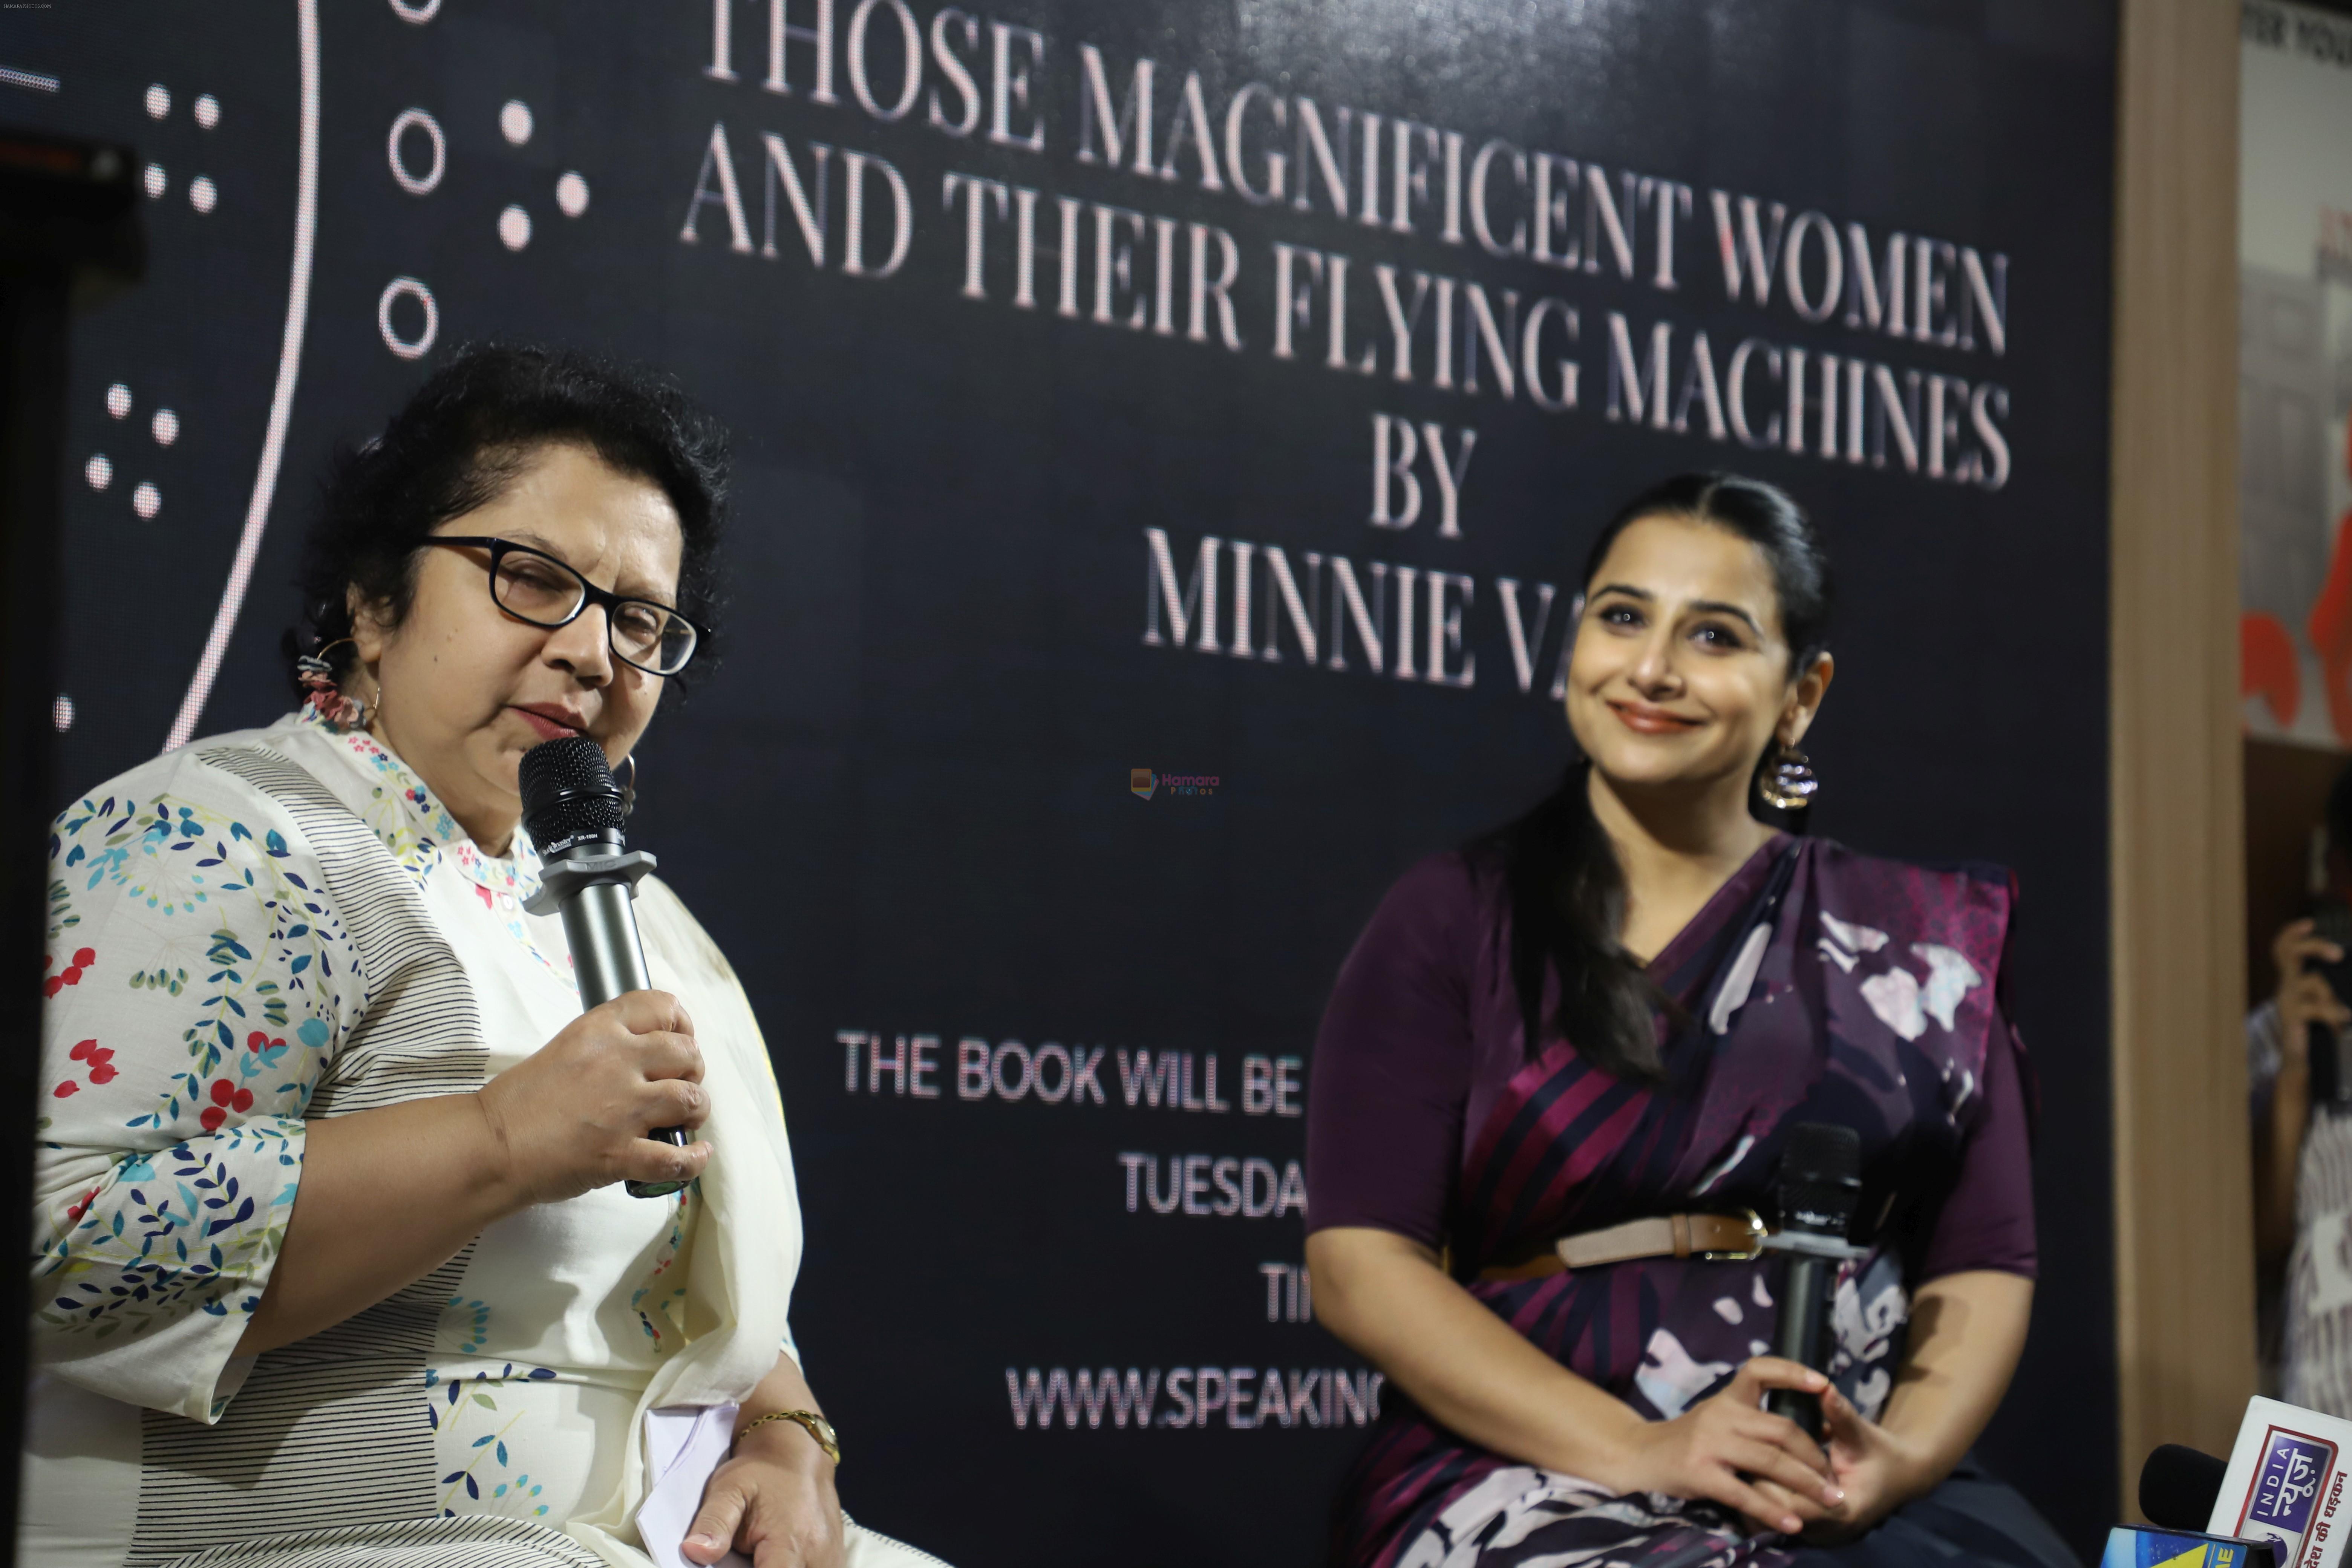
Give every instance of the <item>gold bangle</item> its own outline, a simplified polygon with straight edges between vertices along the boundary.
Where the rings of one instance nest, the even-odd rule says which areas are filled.
[[[823,1415],[814,1411],[793,1410],[772,1413],[754,1419],[736,1434],[736,1443],[761,1426],[777,1421],[790,1421],[801,1426],[837,1468],[841,1462],[841,1449],[835,1428]]]

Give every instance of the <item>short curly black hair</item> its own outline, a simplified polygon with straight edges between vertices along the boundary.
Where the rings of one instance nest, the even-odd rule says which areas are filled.
[[[684,532],[678,608],[706,631],[691,670],[700,676],[715,664],[717,596],[715,554],[726,510],[729,455],[727,430],[666,377],[577,350],[493,340],[462,346],[423,384],[373,439],[333,454],[304,543],[299,576],[304,625],[285,636],[289,656],[328,649],[353,634],[349,590],[388,609],[396,626],[412,607],[417,558],[425,539],[441,524],[494,500],[544,445],[568,443],[586,447],[613,468],[658,484],[677,510]],[[327,654],[340,677],[350,670],[351,649]]]

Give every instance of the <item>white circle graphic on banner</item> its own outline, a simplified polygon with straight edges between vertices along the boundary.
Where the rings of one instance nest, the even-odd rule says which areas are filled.
[[[397,356],[405,360],[415,360],[429,351],[437,336],[438,323],[437,308],[430,289],[421,280],[403,276],[391,280],[379,299],[378,325],[384,343]],[[394,304],[402,298],[413,299],[423,308],[423,330],[415,338],[404,338],[395,331],[392,318]]]
[[[84,470],[86,480],[94,491],[102,491],[108,488],[112,479],[112,468],[110,460],[104,454],[95,454],[89,459]]]
[[[168,175],[160,164],[151,163],[144,169],[142,179],[144,189],[151,198],[159,199],[164,195],[168,187]]]
[[[209,131],[217,125],[221,112],[219,101],[214,95],[208,93],[201,96],[194,101],[194,115],[200,128]]]
[[[160,510],[161,502],[160,491],[152,482],[141,482],[132,494],[132,508],[142,520],[152,520]]]
[[[52,711],[53,725],[58,732],[63,733],[70,730],[76,716],[75,705],[68,695],[59,694],[54,700]]]
[[[127,416],[132,405],[132,395],[126,384],[117,383],[110,386],[106,395],[105,403],[108,413],[113,418],[120,419]]]
[[[387,142],[387,161],[396,183],[408,194],[420,196],[430,194],[438,185],[446,171],[446,141],[436,119],[423,109],[411,107],[393,121]],[[412,171],[404,154],[404,138],[411,131],[421,131],[425,137],[431,153],[429,166],[421,174]]]
[[[529,107],[520,100],[509,100],[500,110],[499,123],[502,135],[509,144],[520,146],[529,142],[534,128],[534,118]]]
[[[508,205],[499,216],[498,228],[500,239],[509,249],[518,251],[528,246],[531,234],[531,221],[527,212],[520,205]]]
[[[174,411],[169,408],[161,408],[153,416],[151,425],[151,432],[154,440],[160,445],[168,447],[176,440],[180,433],[180,422]]]
[[[190,184],[189,199],[192,205],[201,216],[214,211],[217,199],[217,189],[208,176],[199,175]]]
[[[146,91],[144,104],[147,114],[153,119],[161,120],[169,113],[172,100],[172,96],[168,89],[161,83],[152,84]]]
[[[420,26],[432,20],[440,8],[441,0],[390,0],[391,10],[404,22]]]
[[[575,171],[566,173],[558,179],[556,189],[556,196],[559,207],[567,217],[578,218],[588,207],[590,197],[589,186],[583,176]]]

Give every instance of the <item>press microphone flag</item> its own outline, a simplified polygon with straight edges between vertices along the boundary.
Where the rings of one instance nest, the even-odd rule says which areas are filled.
[[[2352,1451],[2352,1422],[2258,1396],[2250,1401],[2206,1528],[2209,1533],[2275,1543],[2280,1568],[2334,1568],[2343,1560],[2347,1521],[2344,1514],[2347,1454]]]
[[[2173,1530],[2120,1525],[2111,1531],[2098,1568],[2280,1568],[2273,1555],[2274,1548],[2263,1543]]]
[[[525,906],[535,915],[560,911],[583,1007],[587,1011],[630,991],[651,989],[633,905],[635,885],[656,865],[651,855],[627,850],[623,829],[626,804],[600,745],[583,735],[544,742],[525,752],[519,772],[524,826],[542,858],[541,887]],[[683,1189],[685,1181],[659,1183],[627,1182],[625,1188],[635,1197],[661,1197]],[[648,1137],[683,1148],[689,1142],[684,1128],[652,1129]]]
[[[2167,1444],[2152,1451],[2143,1465],[2138,1486],[2139,1507],[2153,1526],[2119,1526],[2111,1531],[2100,1568],[2280,1568],[2276,1544],[2205,1533],[2226,1477],[2227,1461],[2185,1446]]]

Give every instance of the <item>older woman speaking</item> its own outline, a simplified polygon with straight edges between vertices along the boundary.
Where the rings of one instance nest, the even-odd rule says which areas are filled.
[[[338,459],[307,549],[304,708],[265,730],[202,740],[95,788],[55,823],[33,1278],[37,1373],[29,1413],[22,1555],[43,1565],[449,1563],[538,1568],[647,1562],[635,1518],[670,1455],[647,1435],[648,1411],[684,1408],[733,1426],[682,1542],[688,1562],[747,1552],[760,1568],[830,1568],[929,1560],[845,1521],[834,1491],[838,1444],[798,1367],[786,1318],[801,1247],[796,1190],[780,1102],[756,1021],[727,962],[666,886],[642,883],[637,906],[654,985],[583,1013],[559,922],[527,912],[539,862],[520,824],[519,761],[543,740],[586,735],[620,768],[703,644],[725,468],[724,433],[665,384],[571,353],[496,346],[466,353],[429,379],[377,439]],[[626,1182],[688,1184],[659,1202],[627,1196]],[[683,1149],[646,1134],[674,1125],[709,1133]]]

